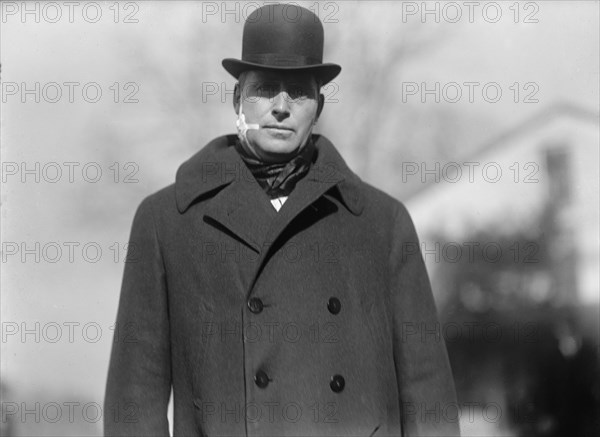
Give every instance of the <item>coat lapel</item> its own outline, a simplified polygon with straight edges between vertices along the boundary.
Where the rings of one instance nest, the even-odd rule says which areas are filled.
[[[316,144],[318,152],[317,160],[311,167],[307,174],[296,186],[274,220],[268,233],[268,241],[275,241],[283,231],[297,215],[334,187],[338,189],[341,195],[341,199],[345,206],[355,215],[359,215],[362,211],[362,201],[359,188],[360,179],[348,168],[343,159],[328,140],[321,136],[316,136]]]
[[[179,212],[183,214],[196,202],[205,200],[204,220],[221,229],[259,253],[271,222],[276,213],[263,190],[248,169],[233,146],[237,138],[233,134],[215,139],[181,166],[178,170],[176,181],[176,199]]]
[[[180,167],[177,174],[176,189],[177,205],[180,213],[184,213],[197,200],[208,196],[204,219],[241,241],[260,254],[260,265],[265,262],[269,253],[268,249],[280,236],[286,228],[301,212],[334,187],[338,189],[342,201],[351,213],[358,216],[363,210],[359,186],[360,180],[347,166],[333,145],[325,137],[315,135],[314,140],[318,151],[317,160],[304,178],[300,180],[279,212],[274,209],[268,197],[249,171],[233,146],[236,136],[230,135],[217,138]]]
[[[301,212],[312,204],[329,190],[344,180],[344,176],[337,172],[328,174],[324,169],[323,164],[317,161],[311,168],[305,178],[301,179],[286,201],[273,221],[267,233],[267,244],[273,244],[286,228]]]
[[[323,137],[318,136],[316,142],[318,153],[317,161],[313,164],[305,177],[299,181],[287,200],[272,221],[267,231],[264,247],[272,247],[284,231],[299,214],[332,189],[336,187],[341,195],[342,201],[351,213],[355,215],[361,214],[363,207],[358,184],[360,180],[346,165],[344,161],[331,143]],[[249,289],[250,294],[259,275],[270,254],[268,250],[263,250],[260,254],[258,268]]]
[[[232,234],[259,254],[264,248],[264,243],[270,226],[277,213],[271,204],[267,195],[256,181],[248,181],[237,178],[208,202],[205,217],[209,221],[216,222],[228,232]]]

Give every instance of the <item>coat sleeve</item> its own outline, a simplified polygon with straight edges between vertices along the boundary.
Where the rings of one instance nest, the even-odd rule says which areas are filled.
[[[403,436],[456,436],[460,434],[458,419],[459,415],[453,378],[445,345],[438,319],[429,279],[426,271],[414,225],[405,207],[399,203],[394,226],[393,247],[390,255],[392,285],[391,283],[394,332],[394,354],[401,409]]]
[[[171,387],[171,380],[168,305],[165,272],[150,201],[146,199],[139,206],[134,218],[128,247],[108,374],[104,407],[104,431],[107,436],[132,436],[169,435],[167,411]]]

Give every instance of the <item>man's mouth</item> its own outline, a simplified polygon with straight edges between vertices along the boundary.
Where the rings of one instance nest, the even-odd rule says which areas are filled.
[[[286,126],[273,124],[263,125],[263,129],[269,129],[275,131],[282,131],[293,132],[295,131],[291,128]]]

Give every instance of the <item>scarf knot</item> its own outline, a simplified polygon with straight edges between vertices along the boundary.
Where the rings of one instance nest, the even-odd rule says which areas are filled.
[[[237,140],[235,146],[242,159],[257,181],[271,199],[289,195],[295,187],[298,181],[307,174],[316,152],[316,147],[310,138],[308,142],[297,155],[287,162],[277,163],[266,163],[249,154]]]

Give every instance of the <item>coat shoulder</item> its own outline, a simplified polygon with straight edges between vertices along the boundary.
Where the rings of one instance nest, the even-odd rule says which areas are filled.
[[[162,188],[147,196],[142,200],[142,204],[146,203],[153,206],[155,208],[159,208],[162,210],[167,210],[170,208],[176,208],[175,199],[175,183],[172,183]]]
[[[213,139],[197,151],[179,166],[176,173],[176,181],[163,188],[158,190],[147,196],[142,200],[138,209],[147,207],[153,209],[159,213],[166,214],[173,212],[177,212],[177,201],[178,191],[185,191],[187,185],[192,186],[200,186],[210,175],[205,174],[207,170],[202,164],[214,164],[233,141],[234,135],[223,135]]]
[[[396,219],[403,220],[401,219],[411,218],[407,208],[403,202],[380,189],[366,182],[361,180],[360,185],[361,190],[367,211],[368,210],[380,217],[388,217],[393,220]]]
[[[139,204],[136,211],[136,216],[147,217],[151,218],[156,222],[164,218],[171,216],[175,214],[179,215],[176,204],[175,189],[175,184],[173,183],[165,187],[156,191],[153,193],[146,196]]]

